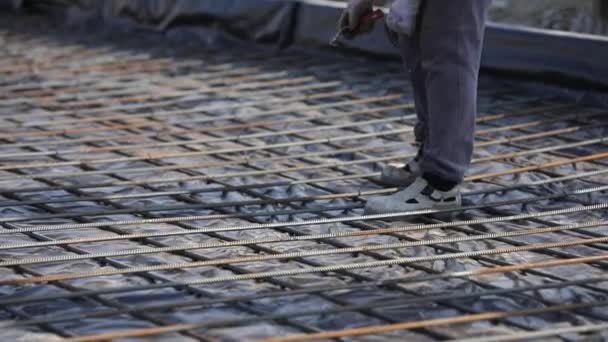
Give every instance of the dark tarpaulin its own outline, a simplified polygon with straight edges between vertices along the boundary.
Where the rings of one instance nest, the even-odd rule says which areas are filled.
[[[323,0],[130,0],[94,1],[90,0],[54,1],[2,0],[2,9],[13,7],[34,10],[39,9],[47,11],[51,8],[67,15],[70,22],[84,21],[88,19],[100,19],[104,22],[143,26],[174,34],[185,31],[194,32],[206,40],[230,38],[285,47],[295,44],[325,46],[335,33],[337,19],[344,4]],[[560,82],[583,89],[588,86],[604,89],[608,87],[608,38],[597,36],[495,24],[489,24],[482,64],[486,68]],[[348,43],[349,47],[371,53],[396,56],[397,52],[387,40],[381,27],[377,25],[373,33]]]

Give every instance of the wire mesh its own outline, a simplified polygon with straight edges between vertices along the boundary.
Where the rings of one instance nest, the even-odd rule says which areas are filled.
[[[1,340],[25,334],[33,339],[63,338],[74,341],[96,341],[127,338],[190,340],[439,340],[462,338],[479,341],[595,336],[606,338],[608,248],[606,110],[527,91],[519,85],[484,75],[480,87],[480,107],[474,162],[464,185],[466,204],[463,208],[365,216],[361,212],[367,196],[392,193],[374,181],[381,163],[400,162],[414,155],[413,132],[415,116],[411,91],[397,61],[339,55],[333,52],[292,49],[280,53],[244,46],[221,49],[201,44],[185,44],[145,32],[69,32],[44,19],[3,16],[0,22],[0,292]],[[450,222],[437,219],[443,211],[457,215]]]

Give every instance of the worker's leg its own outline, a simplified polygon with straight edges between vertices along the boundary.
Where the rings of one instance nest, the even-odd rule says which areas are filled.
[[[426,137],[427,123],[428,119],[427,110],[426,95],[425,76],[422,68],[420,54],[418,38],[418,31],[413,37],[407,37],[402,34],[399,38],[399,43],[404,64],[407,73],[411,81],[417,117],[417,122],[414,130],[416,142],[422,144]]]
[[[476,110],[477,85],[485,20],[490,0],[427,0],[423,3],[421,24],[419,34],[420,69],[417,74],[421,76],[423,86],[417,85],[425,91],[416,95],[423,97],[416,102],[422,105],[418,109],[423,109],[420,125],[423,148],[419,164],[422,176],[417,177],[403,189],[389,196],[381,196],[370,198],[366,203],[365,214],[377,214],[434,208],[455,207],[461,205],[461,196],[458,185],[463,179],[464,174],[469,166],[473,148]]]
[[[416,142],[419,149],[418,154],[415,158],[407,160],[405,164],[387,164],[382,167],[381,176],[377,181],[385,185],[393,187],[402,187],[407,186],[412,183],[415,179],[421,175],[419,164],[421,149],[426,136],[427,109],[424,76],[421,66],[420,54],[417,33],[413,36],[406,36],[402,34],[395,34],[396,38],[396,45],[399,47],[406,73],[411,81],[417,117],[417,122],[414,128],[414,133]]]
[[[432,184],[439,180],[446,184],[456,185],[462,181],[464,174],[469,166],[473,149],[475,124],[478,78],[485,22],[491,0],[427,0],[423,3],[419,43],[422,73],[424,77],[427,110],[425,126],[426,134],[420,166],[426,178]]]

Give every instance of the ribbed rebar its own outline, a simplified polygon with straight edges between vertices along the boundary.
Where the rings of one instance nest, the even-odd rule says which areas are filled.
[[[424,320],[386,325],[327,332],[313,334],[284,337],[277,337],[263,340],[269,342],[313,341],[333,338],[377,334],[402,330],[409,330],[426,327],[470,323],[481,321],[487,321],[516,316],[526,316],[557,312],[569,310],[575,310],[588,309],[596,307],[602,307],[608,305],[608,301],[584,302],[583,303],[558,305],[541,308],[537,308],[509,311],[501,311],[444,318]],[[189,324],[176,324],[171,326],[128,330],[103,334],[84,336],[67,339],[65,341],[76,342],[101,341],[121,338],[134,337],[143,337],[164,334],[164,333],[188,330],[209,326],[214,327],[207,323],[193,323]]]
[[[323,164],[310,166],[302,166],[272,170],[238,172],[213,176],[213,175],[165,178],[157,180],[152,178],[145,181],[128,181],[108,183],[89,184],[81,184],[78,188],[147,184],[217,179],[224,178],[265,175],[290,172],[315,170],[323,168],[331,168],[339,166],[346,166],[369,163],[386,162],[415,156],[411,155],[392,156]],[[528,172],[581,162],[606,159],[607,153],[599,153],[578,158],[564,159],[546,163],[512,169],[490,174],[483,174],[466,177],[465,180],[474,181],[489,177],[496,177],[524,172]],[[272,146],[254,146],[246,148],[230,149],[225,151],[235,153],[240,152],[271,149],[286,146],[290,147],[318,143],[330,143],[338,141],[356,139],[394,134],[411,131],[411,128],[404,128],[381,133],[367,133],[345,137],[310,140],[294,143],[276,144]],[[67,177],[72,177],[76,175],[85,175],[104,174],[119,171],[115,170],[109,171],[102,170],[98,171],[88,171],[73,173],[58,173],[54,176],[58,178]],[[0,178],[0,181],[8,181],[31,178],[35,179],[37,175],[22,175],[20,176]],[[201,151],[199,152],[187,152],[180,154],[199,155],[210,155],[217,154],[217,151]],[[172,165],[164,167],[156,167],[156,169],[167,170],[178,169],[185,166],[181,165]],[[122,169],[122,172],[140,172],[150,170],[150,168],[134,169]],[[136,157],[137,160],[150,160],[157,159],[152,156]],[[605,138],[592,139],[592,144],[605,142]],[[190,167],[204,167],[217,164],[207,164],[190,165]],[[35,188],[15,190],[25,192],[35,191]],[[488,141],[484,146],[493,145],[500,142]],[[249,163],[250,159],[245,158],[243,163]],[[511,158],[510,154],[503,158]],[[116,162],[121,160],[117,157]]]
[[[493,249],[419,257],[398,258],[387,260],[337,265],[313,267],[295,270],[272,271],[203,279],[199,284],[207,284],[236,281],[261,279],[275,277],[285,277],[313,273],[322,273],[365,268],[370,268],[399,265],[405,265],[414,263],[456,259],[527,251],[542,250],[553,248],[563,248],[575,246],[595,244],[608,242],[608,237],[571,240],[558,242],[534,244],[524,246]],[[148,272],[158,270],[166,270],[210,266],[221,264],[221,262],[213,261],[192,262],[186,264],[151,266],[111,271],[97,271],[68,274],[58,274],[16,279],[0,280],[0,285],[11,285],[45,283],[59,281],[109,275]],[[226,263],[256,261],[267,259],[281,259],[278,254],[271,256],[257,256],[249,258],[233,259]],[[345,253],[362,252],[376,248],[381,249],[383,248],[375,246],[357,247],[345,249]],[[295,252],[297,253],[286,253],[283,258],[297,258],[306,256],[309,252]],[[313,255],[330,254],[335,251],[310,252]],[[406,243],[389,245],[389,249],[401,248]],[[598,224],[605,224],[605,221]],[[579,227],[571,227],[570,229]]]
[[[462,338],[451,340],[455,342],[498,342],[521,341],[525,340],[530,341],[544,338],[576,333],[583,334],[593,332],[604,331],[608,331],[608,324],[604,323],[605,324],[587,324],[568,327],[557,326],[532,332],[520,332],[511,334],[507,334],[474,338]]]
[[[608,190],[608,185],[604,186],[588,188],[538,197],[533,197],[525,199],[509,200],[501,202],[487,203],[458,207],[441,209],[428,209],[382,214],[347,217],[286,222],[277,223],[259,224],[230,227],[212,228],[218,231],[227,230],[240,230],[274,228],[281,226],[300,226],[350,222],[355,221],[362,221],[386,219],[403,218],[413,216],[463,211],[488,207],[527,203],[542,200],[561,198],[569,196],[586,194]],[[153,219],[144,219],[124,220],[75,224],[41,225],[26,227],[21,227],[17,226],[9,230],[0,230],[0,235],[40,231],[95,228],[97,227],[177,222],[219,219],[227,217],[221,215],[201,215],[157,218]],[[376,191],[362,192],[335,197],[335,195],[300,198],[298,201],[304,201],[313,198],[319,199],[381,194],[394,191],[394,189],[385,189]],[[580,211],[589,210],[593,210],[593,208],[603,208],[607,204],[602,203],[594,206],[586,206],[575,209]]]
[[[86,153],[98,151],[109,152],[107,151],[134,149],[139,149],[155,147],[179,146],[229,141],[239,141],[247,139],[253,139],[294,134],[308,131],[311,129],[293,129],[286,131],[240,135],[231,137],[211,138],[174,142],[147,144],[134,145],[122,147],[120,146],[113,146],[105,148],[70,150],[35,152],[31,154],[24,154],[23,156],[71,154],[69,153]],[[381,107],[351,112],[326,115],[322,115],[303,118],[283,120],[276,122],[284,124],[321,119],[329,120],[335,118],[388,111],[392,110],[409,108],[412,106],[406,104]],[[96,159],[80,160],[67,162],[19,164],[8,166],[0,167],[0,170],[35,168],[58,166],[79,165],[86,162],[91,163],[108,163],[131,160],[138,160],[136,159],[123,159],[121,160],[103,160]],[[362,125],[371,125],[377,123],[384,123],[397,122],[402,120],[413,119],[414,115],[400,117],[369,120],[369,122],[359,122],[336,125],[318,126],[315,130],[322,130],[346,128]],[[162,158],[178,157],[183,156],[178,153],[168,154],[159,154],[161,155],[151,154],[146,158]],[[477,122],[486,122],[498,118],[502,118],[502,116],[490,116],[479,118]],[[500,127],[506,130],[519,128],[521,124]],[[490,130],[478,130],[477,135],[482,135],[492,132],[491,128]],[[543,120],[533,124],[532,126],[547,124]],[[20,156],[19,154],[9,154],[1,157],[11,157]],[[204,131],[213,131],[218,128],[204,129]],[[294,146],[298,146],[297,142],[293,142]],[[255,123],[250,126],[257,127]],[[600,113],[593,113],[594,116]],[[178,133],[174,131],[172,134]],[[487,143],[483,145],[487,147]]]
[[[472,241],[489,240],[499,238],[541,234],[596,227],[606,225],[608,221],[599,220],[555,227],[528,229],[511,232],[484,234],[473,236],[438,239],[399,243],[367,245],[355,247],[330,250],[311,250],[304,252],[259,256],[243,256],[236,258],[218,259],[200,264],[194,263],[189,263],[153,266],[135,267],[115,271],[93,272],[86,274],[82,273],[78,277],[88,277],[145,272],[172,269],[211,266],[248,262],[297,258],[338,254],[347,254],[375,250],[398,249],[403,248]],[[149,248],[145,249],[77,255],[23,259],[0,262],[0,267],[20,266],[32,264],[62,262],[96,258],[169,252],[193,249],[200,249],[224,247],[224,243],[216,244],[192,244],[160,248]],[[331,234],[321,234],[280,239],[254,240],[248,242],[238,241],[230,246],[276,242],[284,242],[360,236],[369,236],[379,232],[367,231],[353,233]],[[425,226],[408,228],[379,230],[383,233],[405,232],[430,229]]]
[[[42,200],[14,201],[0,201],[0,207],[19,206],[32,205],[45,203],[50,204],[95,201],[117,199],[128,199],[158,197],[175,195],[217,192],[227,190],[224,187],[207,187],[203,188],[182,189],[130,194],[119,194],[115,195],[82,197]],[[608,169],[601,169],[593,171],[577,173],[566,176],[549,178],[544,180],[529,182],[525,182],[508,186],[489,187],[485,189],[465,192],[469,196],[489,193],[493,191],[497,192],[501,192],[561,182],[576,179],[583,179],[589,177],[600,176],[608,173]],[[289,181],[232,186],[228,190],[233,191],[252,188],[265,188],[285,186],[291,186],[301,184],[319,183],[369,178],[379,176],[380,172],[373,172],[371,173],[356,174],[345,176],[341,176],[314,178],[298,181]],[[401,143],[384,144],[379,148],[390,148],[400,146]],[[358,148],[344,149],[340,151],[346,153],[358,151],[362,149]],[[307,156],[323,155],[333,152],[320,152],[317,154],[303,154]],[[275,157],[283,159],[284,157]]]
[[[504,311],[490,312],[479,314],[434,319],[380,326],[351,329],[347,330],[305,335],[286,337],[280,337],[265,339],[264,342],[285,342],[310,341],[334,338],[358,336],[384,333],[403,330],[409,330],[423,327],[470,323],[481,321],[489,321],[507,317],[539,315],[546,313],[550,313],[576,309],[590,309],[596,307],[608,306],[608,301],[596,301],[598,302],[556,305],[548,307],[508,311]],[[139,336],[149,336],[144,328],[140,330],[133,330],[133,335],[122,334],[118,333],[116,337]],[[92,341],[99,340],[103,335],[68,339],[68,341]],[[171,330],[167,327],[162,328],[153,328],[146,331],[151,333],[154,329],[158,329],[160,334]],[[183,329],[185,325],[176,325],[176,328]],[[154,333],[150,335],[158,334]]]
[[[28,321],[8,322],[0,325],[3,328],[46,323],[64,322],[78,319],[107,317],[134,312],[148,312],[160,310],[210,306],[223,304],[225,305],[235,301],[242,302],[261,300],[269,298],[296,296],[304,294],[313,294],[319,292],[330,292],[368,288],[372,289],[393,283],[406,284],[411,284],[422,279],[409,277],[403,278],[390,279],[374,282],[349,284],[349,285],[319,287],[306,287],[299,290],[266,292],[261,294],[229,297],[217,299],[201,299],[184,302],[168,303],[153,305],[144,305],[121,310],[109,310],[62,317],[50,316]],[[508,295],[517,296],[525,292],[555,289],[599,283],[608,281],[608,277],[596,277],[560,282],[552,282],[539,285],[526,286],[469,293],[429,293],[422,297],[407,298],[381,302],[374,302],[366,305],[373,307],[395,307],[433,302],[440,300],[460,300],[473,299],[487,296]],[[607,255],[590,258],[578,258],[579,263],[608,259]],[[575,264],[575,260],[568,260],[558,264],[553,261],[552,266],[563,266],[569,264]],[[440,279],[449,279],[446,275],[440,274],[432,279],[438,280],[440,275],[444,277]],[[538,267],[540,263],[525,265],[530,268]],[[310,314],[310,310],[296,313],[302,315]],[[352,310],[352,306],[339,309],[345,311]],[[318,310],[317,314],[324,314],[329,312]],[[329,309],[333,312],[337,311]]]
[[[176,333],[195,340],[233,339],[234,331],[259,324],[263,338],[288,329],[286,340],[348,339],[352,337],[408,330],[408,339],[448,340],[457,336],[477,342],[580,336],[608,329],[605,305],[608,261],[606,182],[608,172],[605,109],[571,102],[567,97],[529,95],[516,85],[482,80],[473,166],[477,171],[466,178],[463,207],[360,216],[366,197],[393,193],[397,188],[379,187],[377,164],[413,158],[400,135],[414,136],[413,92],[397,63],[371,58],[352,59],[329,51],[320,53],[295,47],[279,52],[237,47],[215,49],[198,44],[164,43],[160,36],[137,31],[101,37],[62,30],[41,20],[30,26],[27,17],[17,19],[0,13],[0,242],[3,294],[0,300],[1,330],[42,331],[86,341]],[[514,311],[487,311],[487,300],[509,305]],[[115,322],[123,319],[137,330],[116,331]],[[181,325],[190,309],[205,315]],[[498,332],[486,331],[477,322],[495,323]],[[458,324],[475,325],[475,330],[451,330]],[[415,311],[416,316],[394,315],[395,310]],[[458,214],[458,220],[442,221],[443,214]],[[99,286],[97,280],[109,280],[112,286]],[[393,219],[409,221],[390,224]]]

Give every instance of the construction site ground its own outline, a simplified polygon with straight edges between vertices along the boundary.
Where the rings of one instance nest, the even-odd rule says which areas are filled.
[[[482,71],[474,161],[463,186],[465,207],[441,212],[425,211],[363,217],[365,198],[395,192],[375,182],[382,164],[407,160],[415,154],[413,129],[416,119],[411,89],[400,61],[305,47],[283,50],[247,44],[208,45],[196,37],[168,37],[160,33],[111,29],[65,27],[43,17],[0,16],[0,339],[96,341],[108,340],[227,341],[263,340],[420,341],[462,339],[476,341],[608,339],[608,315],[608,179],[607,110],[547,92],[541,93]]]

